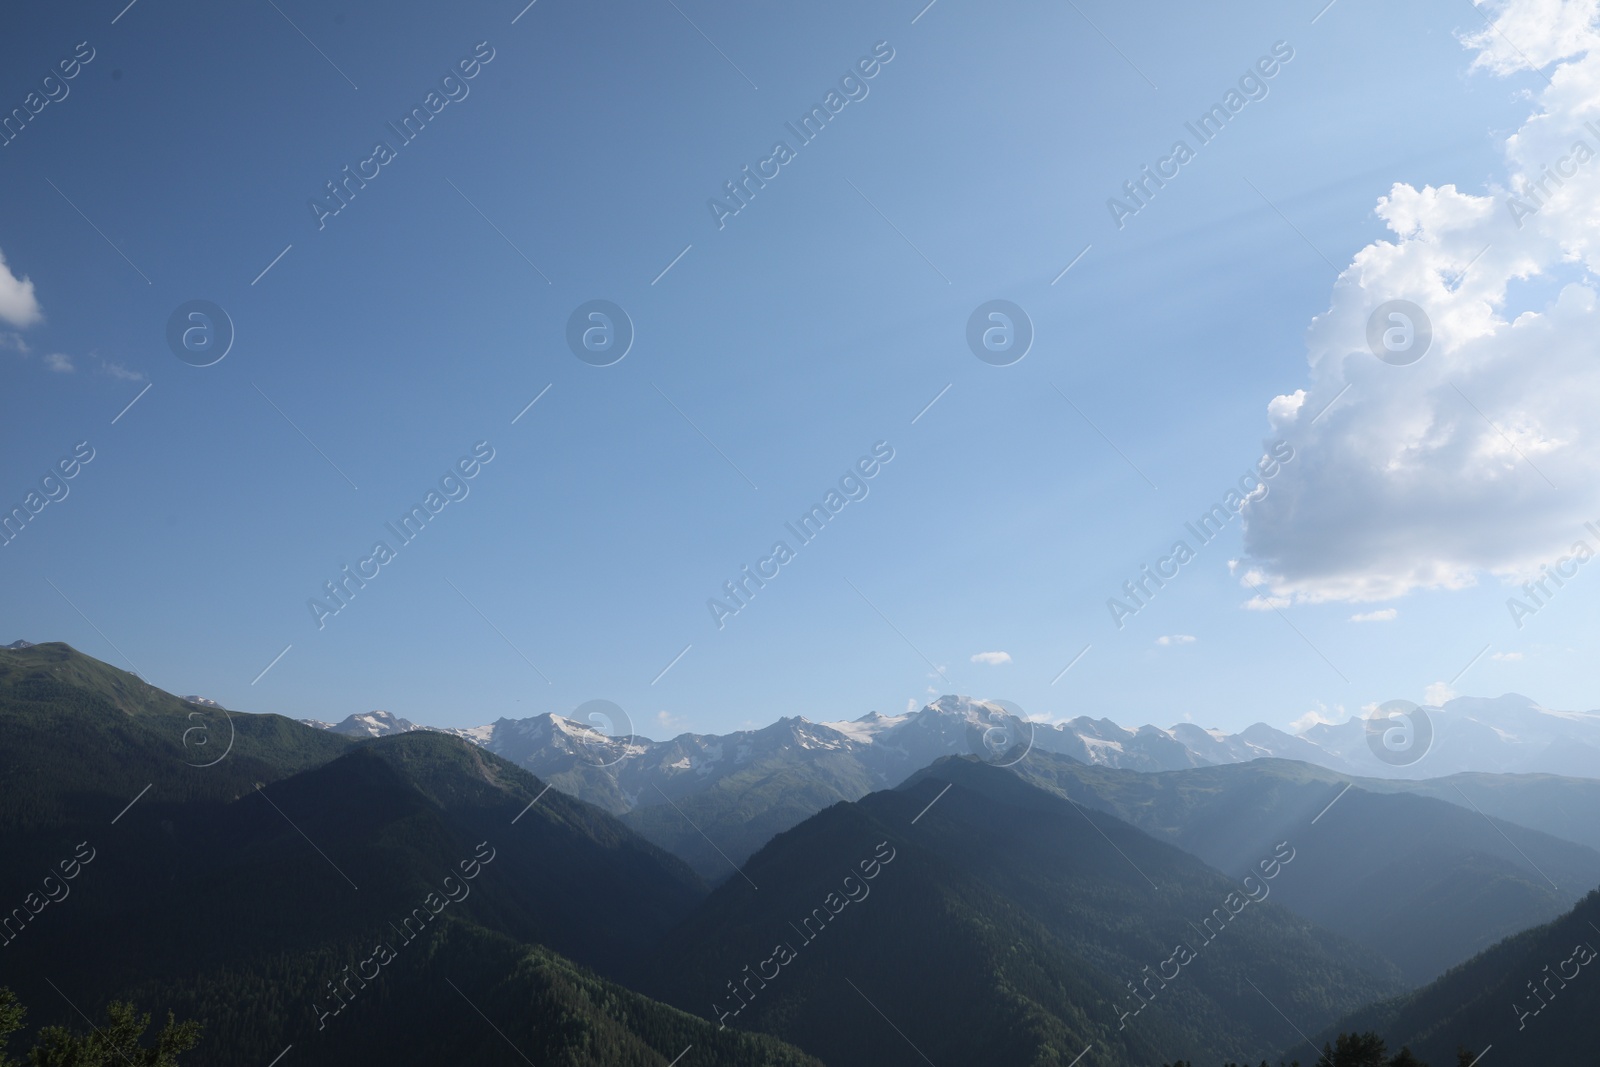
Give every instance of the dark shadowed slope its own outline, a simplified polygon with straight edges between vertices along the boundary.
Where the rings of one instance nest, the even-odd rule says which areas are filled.
[[[517,1057],[471,1005],[504,1012],[494,1026],[556,1063],[666,1065],[692,1042],[713,1064],[811,1062],[773,1041],[730,1034],[624,990],[609,979],[627,976],[642,949],[693,908],[705,889],[688,868],[599,810],[552,790],[528,773],[457,738],[422,731],[354,744],[278,717],[241,716],[233,750],[209,768],[182,760],[190,706],[64,647],[42,647],[46,660],[12,667],[0,680],[0,732],[5,760],[24,773],[6,778],[8,820],[1,828],[0,984],[12,985],[31,1007],[30,1026],[79,1021],[71,1004],[94,1006],[129,993],[157,1013],[171,1006],[207,1024],[199,1062],[264,1065],[293,1043],[296,1063],[350,1063],[381,1047],[387,1063],[445,1063],[449,1051],[483,1063]]]
[[[1269,903],[1245,903],[1243,888],[1191,857],[1108,815],[1084,811],[1003,771],[964,760],[942,762],[908,786],[830,808],[774,840],[716,892],[671,936],[658,960],[654,989],[688,1009],[739,1027],[765,1029],[837,1065],[944,1063],[1068,1064],[1093,1045],[1099,1065],[1147,1063],[1177,1048],[1202,1056],[1262,1055],[1283,1046],[1286,1026],[1252,981],[1297,1018],[1327,1020],[1400,984],[1378,957]],[[1290,842],[1277,862],[1270,847],[1262,856],[1279,876],[1295,862]]]
[[[1404,997],[1366,1009],[1340,1022],[1339,1030],[1376,1030],[1388,1036],[1391,1046],[1409,1045],[1422,1059],[1436,1065],[1455,1062],[1454,1053],[1460,1045],[1485,1054],[1482,1061],[1522,1065],[1595,1063],[1600,1035],[1600,892],[1588,894],[1571,912],[1556,921],[1511,937],[1450,971],[1431,984]]]

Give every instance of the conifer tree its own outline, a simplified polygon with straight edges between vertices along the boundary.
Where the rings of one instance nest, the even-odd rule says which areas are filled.
[[[106,1009],[106,1023],[101,1026],[92,1026],[89,1034],[79,1035],[60,1025],[41,1029],[26,1062],[31,1067],[177,1067],[179,1054],[192,1050],[199,1038],[201,1025],[194,1021],[177,1022],[171,1012],[151,1047],[143,1047],[140,1043],[151,1022],[150,1014],[139,1015],[131,1003],[113,1002]],[[22,1062],[13,1059],[4,1051],[11,1035],[21,1029],[26,1011],[9,988],[0,987],[0,1067],[22,1067]]]

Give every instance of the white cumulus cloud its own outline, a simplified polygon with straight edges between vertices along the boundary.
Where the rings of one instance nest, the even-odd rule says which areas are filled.
[[[1248,607],[1301,602],[1388,600],[1418,589],[1462,589],[1488,576],[1515,577],[1562,553],[1600,511],[1600,362],[1593,353],[1600,323],[1600,0],[1509,0],[1483,9],[1493,23],[1462,38],[1476,53],[1473,68],[1498,75],[1553,64],[1524,124],[1504,142],[1505,174],[1484,188],[1395,185],[1375,209],[1393,235],[1361,249],[1336,281],[1328,309],[1313,319],[1307,334],[1309,384],[1270,401],[1266,412],[1274,428],[1294,445],[1297,454],[1245,516],[1243,578],[1258,594]],[[1404,366],[1380,361],[1368,347],[1369,321],[1381,306],[1399,299],[1423,308],[1433,332],[1423,358]]]
[[[1178,634],[1176,635],[1163,635],[1156,638],[1155,643],[1160,646],[1183,645],[1196,643],[1197,639],[1194,635]]]
[[[1303,388],[1292,393],[1275,397],[1268,404],[1268,419],[1274,427],[1287,425],[1294,422],[1304,404],[1306,392]]]
[[[998,665],[1012,663],[1012,658],[1009,653],[1002,651],[979,652],[970,657],[971,662],[992,665]]]
[[[42,311],[36,297],[33,282],[25,276],[20,279],[15,276],[7,265],[2,251],[0,254],[0,318],[19,328],[25,328],[42,320]]]

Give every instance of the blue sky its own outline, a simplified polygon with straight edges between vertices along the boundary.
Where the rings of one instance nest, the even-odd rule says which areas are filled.
[[[1308,367],[1308,330],[1358,250],[1392,236],[1373,207],[1398,182],[1489,195],[1545,75],[1470,68],[1483,19],[1467,2],[1265,4],[1148,12],[1113,4],[824,3],[788,10],[654,2],[395,4],[118,2],[11,12],[0,40],[0,108],[16,107],[85,40],[94,57],[0,154],[8,194],[0,207],[0,434],[7,510],[83,440],[95,456],[0,554],[0,639],[63,640],[175,692],[207,694],[230,707],[330,719],[379,707],[431,725],[468,725],[613,699],[650,735],[894,711],[948,690],[1013,700],[1033,714],[1240,727],[1425,694],[1491,646],[1452,686],[1459,693],[1523,692],[1550,706],[1594,708],[1592,576],[1582,574],[1518,630],[1507,615],[1505,575],[1567,536],[1568,518],[1534,509],[1526,542],[1451,559],[1456,577],[1362,586],[1307,577],[1326,548],[1283,507],[1259,520],[1260,589],[1276,610],[1248,610],[1241,518],[1118,630],[1105,605],[1282,436],[1300,449],[1260,507],[1354,483],[1346,443],[1268,421],[1269,401],[1326,383]],[[718,628],[706,604],[882,440],[895,456],[738,614]],[[1279,41],[1294,58],[1120,230],[1106,205]],[[708,204],[881,42],[894,58],[720,230]],[[1037,334],[1020,363],[991,367],[966,347],[967,316],[993,298],[1021,305]],[[592,367],[566,347],[567,316],[594,298],[622,306],[637,335],[620,363]],[[226,359],[194,368],[167,348],[168,316],[195,298],[224,307],[237,333]],[[404,547],[385,530],[485,440],[495,457]],[[382,538],[396,555],[321,629],[306,603]],[[389,129],[475,50],[493,55],[409,145]],[[308,202],[385,139],[392,160],[321,228]],[[1410,522],[1351,500],[1336,512],[1359,523]],[[1511,511],[1463,495],[1461,528]],[[1562,498],[1600,518],[1592,496],[1568,480]],[[1517,282],[1517,301],[1549,302],[1537,279]],[[1393,561],[1364,557],[1348,566],[1394,577]],[[1427,541],[1402,538],[1411,557],[1432,559]]]

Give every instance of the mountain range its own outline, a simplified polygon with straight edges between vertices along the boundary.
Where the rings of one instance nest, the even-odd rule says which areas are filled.
[[[1055,723],[1030,720],[1009,702],[946,695],[916,711],[890,717],[874,711],[853,720],[811,720],[805,717],[781,718],[767,727],[722,735],[685,733],[661,742],[636,734],[618,736],[609,727],[548,713],[468,728],[425,727],[383,711],[353,714],[337,724],[305,719],[299,721],[351,736],[379,736],[423,728],[456,734],[519,762],[556,760],[577,755],[593,766],[613,766],[625,756],[641,763],[671,766],[686,758],[699,773],[715,773],[714,765],[728,754],[771,748],[767,730],[810,749],[829,748],[859,753],[867,764],[890,772],[898,763],[920,759],[936,744],[947,754],[959,750],[982,756],[987,737],[1002,736],[1043,751],[1067,755],[1085,763],[1149,772],[1228,764],[1266,758],[1296,759],[1345,773],[1402,779],[1432,778],[1460,772],[1556,774],[1600,779],[1600,711],[1562,711],[1545,708],[1517,693],[1494,698],[1457,697],[1440,706],[1421,706],[1431,737],[1423,751],[1403,762],[1381,759],[1374,753],[1367,720],[1356,716],[1337,723],[1317,722],[1295,735],[1259,722],[1235,734],[1182,722],[1165,729],[1149,725],[1131,729],[1086,715]]]
[[[1271,755],[1152,771],[1115,765],[1114,758],[1169,758],[1182,730],[1118,737],[1109,724],[1047,732],[998,703],[945,698],[911,715],[814,724],[798,717],[724,738],[646,742],[550,715],[471,731],[432,731],[381,712],[320,726],[171,695],[57,642],[0,649],[0,901],[0,976],[31,1008],[30,1024],[81,1023],[80,1009],[122,998],[205,1023],[199,1063],[489,1063],[890,1067],[931,1062],[1070,1067],[1306,1057],[1306,1040],[1373,1028],[1442,1067],[1457,1049],[1510,1045],[1547,1058],[1591,1043],[1598,1019],[1572,942],[1597,915],[1596,781],[1545,774],[1460,773],[1427,780],[1374,778]]]
[[[637,735],[617,737],[600,725],[551,714],[445,731],[523,766],[555,787],[613,813],[651,841],[687,860],[701,876],[715,882],[727,877],[765,841],[836,802],[895,785],[942,756],[966,754],[995,763],[1024,762],[1012,750],[1066,757],[1082,765],[1134,772],[1189,771],[1269,760],[1293,760],[1329,770],[1371,792],[1414,791],[1600,849],[1600,829],[1573,800],[1600,801],[1600,736],[1600,714],[1548,711],[1521,696],[1458,698],[1428,713],[1434,741],[1429,752],[1410,768],[1379,761],[1368,745],[1364,721],[1317,725],[1298,737],[1259,723],[1235,735],[1181,723],[1166,731],[1149,725],[1135,730],[1083,716],[1058,725],[1030,722],[1005,703],[947,695],[909,714],[817,722],[801,717],[782,718],[767,727],[721,735],[684,734],[660,743]],[[425,728],[386,712],[352,715],[339,724],[309,723],[346,736],[369,738]],[[1555,772],[1543,768],[1572,765],[1594,783],[1592,790],[1563,775],[1554,795],[1538,786]],[[1461,779],[1416,777],[1427,769]]]

